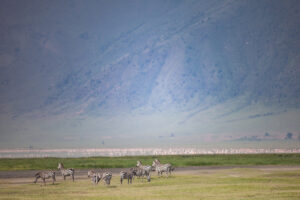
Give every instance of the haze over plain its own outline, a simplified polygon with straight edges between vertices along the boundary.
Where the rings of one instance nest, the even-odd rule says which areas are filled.
[[[14,1],[1,1],[0,12],[0,142],[1,148],[32,147],[49,147],[53,148],[72,147],[135,147],[168,145],[185,146],[214,142],[249,140],[282,140],[288,132],[293,133],[292,137],[297,140],[300,128],[300,20],[300,3],[296,0],[283,1],[279,0],[201,1],[118,1]]]

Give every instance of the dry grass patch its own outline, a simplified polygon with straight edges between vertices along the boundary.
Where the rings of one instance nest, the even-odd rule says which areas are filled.
[[[125,184],[121,185],[119,181],[119,176],[113,176],[111,186],[105,186],[102,182],[98,185],[94,186],[89,179],[80,179],[74,182],[58,180],[58,183],[54,185],[41,186],[38,184],[29,183],[23,184],[14,184],[8,179],[0,180],[0,199],[26,199],[30,200],[37,199],[54,200],[67,199],[82,199],[93,200],[95,199],[108,200],[112,199],[117,200],[137,200],[141,199],[146,200],[152,199],[159,200],[165,200],[169,199],[176,200],[188,199],[192,200],[196,199],[219,200],[262,199],[289,200],[299,199],[300,195],[300,171],[297,170],[285,171],[279,168],[271,171],[266,171],[262,169],[231,169],[210,171],[210,173],[176,174],[168,178],[164,177],[160,178],[153,174],[152,179],[150,183],[135,178],[132,185]]]

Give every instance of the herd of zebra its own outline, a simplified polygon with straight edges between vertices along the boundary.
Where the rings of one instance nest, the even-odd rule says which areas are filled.
[[[141,161],[137,161],[137,163],[136,167],[130,168],[129,170],[120,172],[120,181],[121,185],[124,182],[122,181],[127,179],[129,185],[129,183],[131,183],[135,176],[141,178],[147,178],[148,183],[149,182],[151,181],[151,171],[156,171],[158,174],[158,176],[162,176],[164,172],[168,176],[173,170],[174,172],[174,167],[170,164],[169,163],[165,164],[161,164],[159,160],[155,159],[152,164],[152,166],[148,165],[143,165]],[[91,170],[89,171],[88,172],[88,177],[91,178],[92,182],[95,184],[97,184],[102,180],[106,185],[110,185],[110,182],[112,177],[112,173],[107,171],[103,172]],[[46,184],[46,179],[52,178],[52,185],[56,181],[55,176],[55,171],[49,170],[45,171],[42,171],[35,174],[35,179],[34,183],[36,183],[38,179],[42,179],[42,180],[45,186]],[[67,176],[73,177],[72,178],[73,182],[74,180],[75,171],[73,168],[65,169],[63,164],[62,163],[58,163],[58,169],[60,172],[64,180],[65,180]]]

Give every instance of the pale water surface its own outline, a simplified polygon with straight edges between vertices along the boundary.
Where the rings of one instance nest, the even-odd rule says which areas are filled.
[[[125,156],[148,155],[182,155],[205,154],[245,154],[268,153],[300,153],[300,149],[296,148],[287,149],[281,149],[277,148],[271,149],[247,148],[239,148],[217,149],[218,148],[212,149],[188,148],[84,148],[80,149],[0,149],[0,158],[23,158],[46,157],[83,157],[106,156]]]

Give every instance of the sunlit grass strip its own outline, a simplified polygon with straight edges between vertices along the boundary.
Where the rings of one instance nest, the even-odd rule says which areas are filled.
[[[110,187],[105,186],[101,183],[95,186],[87,179],[76,180],[74,183],[70,181],[64,181],[58,177],[55,185],[49,185],[40,187],[39,184],[28,183],[26,184],[15,184],[9,180],[5,180],[10,182],[1,181],[0,188],[0,199],[43,199],[47,200],[53,199],[57,200],[64,199],[101,199],[106,200],[110,199],[121,200],[149,199],[164,200],[170,199],[178,200],[187,199],[185,200],[202,199],[217,200],[259,199],[264,200],[266,199],[287,200],[299,199],[300,191],[300,172],[295,170],[286,172],[277,170],[267,171],[259,169],[230,169],[226,170],[219,170],[213,173],[205,173],[185,175],[181,175],[175,174],[168,178],[165,177],[159,178],[154,174],[150,183],[135,179],[132,185],[124,184],[120,186],[119,177],[113,177]]]
[[[77,158],[30,158],[4,159],[0,159],[0,170],[27,170],[50,169],[57,169],[57,162],[63,162],[65,166],[77,169],[100,168],[126,168],[135,166],[137,160],[141,160],[143,164],[147,164],[150,165],[155,158],[160,159],[162,163],[170,163],[177,167],[192,166],[228,166],[237,165],[241,166],[260,165],[300,165],[300,154],[241,154],[237,155],[186,155],[164,156],[137,156],[115,157],[99,157]]]

